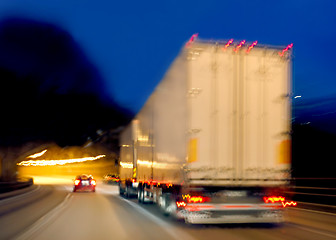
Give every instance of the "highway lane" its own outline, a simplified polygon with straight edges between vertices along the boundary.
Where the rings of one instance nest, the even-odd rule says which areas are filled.
[[[11,234],[0,236],[0,239],[109,239],[181,239],[185,240],[192,239],[230,239],[234,240],[251,239],[265,239],[269,240],[288,239],[327,239],[336,239],[336,216],[332,214],[326,214],[296,209],[288,210],[287,223],[277,227],[259,224],[219,225],[199,225],[191,226],[162,215],[154,205],[148,204],[138,204],[135,199],[126,199],[119,196],[117,187],[98,183],[96,193],[71,193],[72,188],[71,184],[40,186],[49,193],[40,200],[16,211],[2,215],[0,219],[1,232],[6,229],[12,227]],[[17,229],[14,235],[13,228]],[[2,226],[7,222],[6,228]]]
[[[47,185],[32,187],[32,191],[19,195],[9,198],[4,199],[0,201],[0,239],[15,239],[15,236],[23,232],[28,228],[35,222],[42,218],[49,212],[61,203],[67,194],[64,187],[56,187]]]
[[[239,240],[248,239],[268,239],[273,240],[288,239],[299,240],[320,239],[336,239],[336,215],[297,208],[288,208],[286,211],[286,222],[278,226],[265,224],[232,224],[210,225],[196,225],[192,226],[179,222],[174,219],[165,217],[160,213],[156,207],[150,204],[141,205],[137,205],[140,206],[149,212],[182,232],[187,233],[195,239],[205,240],[212,239],[235,239]],[[135,204],[137,203],[136,199],[131,201]]]

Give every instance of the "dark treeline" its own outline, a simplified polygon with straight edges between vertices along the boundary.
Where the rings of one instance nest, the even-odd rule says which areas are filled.
[[[127,124],[131,116],[129,112],[116,104],[113,98],[109,97],[105,89],[104,82],[97,69],[88,59],[83,51],[67,32],[54,25],[25,19],[12,18],[0,23],[0,82],[1,86],[0,103],[1,118],[0,131],[0,146],[9,146],[18,145],[31,141],[53,141],[62,146],[83,144],[89,137],[94,138],[98,129],[106,130],[116,128]]]

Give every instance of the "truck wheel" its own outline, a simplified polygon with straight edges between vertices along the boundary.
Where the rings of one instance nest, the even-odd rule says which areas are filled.
[[[119,184],[119,195],[122,196],[124,195],[124,192],[121,186]]]
[[[124,193],[124,196],[127,198],[131,197],[130,196],[130,191],[128,186],[127,185]]]
[[[144,190],[143,191],[142,197],[143,195],[142,200],[144,203],[151,203],[151,200],[149,196],[150,195],[148,191]]]
[[[126,186],[125,190],[124,188],[123,196],[127,198],[128,198],[128,187]]]
[[[143,203],[143,192],[141,188],[138,188],[138,192],[137,190],[138,196],[138,201],[139,203]]]
[[[160,197],[160,207],[164,215],[167,216],[171,215],[173,211],[174,206],[174,202],[173,199],[172,194],[168,193],[164,194]]]

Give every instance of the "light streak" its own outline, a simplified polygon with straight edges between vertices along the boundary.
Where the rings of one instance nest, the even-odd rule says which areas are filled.
[[[252,49],[253,47],[257,45],[258,41],[254,41],[248,48],[246,51],[246,53],[249,53]]]
[[[278,53],[282,58],[284,56],[285,52],[286,52],[293,47],[293,43],[292,43],[290,44],[286,47],[286,48],[281,51],[283,52],[278,52]]]
[[[189,194],[184,194],[183,193],[182,198],[184,199],[188,198],[187,199],[191,197]]]
[[[238,51],[246,42],[246,40],[244,40],[240,42],[238,46],[234,49],[235,52],[239,52]]]
[[[167,163],[154,161],[142,160],[138,159],[137,162],[140,165],[142,165],[149,168],[153,167],[155,168],[166,169],[168,168],[173,169],[178,168],[179,164],[177,163],[173,163],[169,162]]]
[[[121,167],[124,168],[133,168],[133,164],[131,163],[124,162],[120,162]]]
[[[285,202],[285,197],[279,196],[280,197],[272,196],[270,197],[264,197],[263,199],[265,203],[269,203],[269,202],[273,203],[277,202],[281,202],[284,208],[287,206],[296,206],[297,204],[297,202],[291,201],[292,202],[286,201]]]
[[[230,39],[222,49],[224,51],[233,43],[233,39]]]
[[[176,202],[177,207],[185,207],[188,205],[184,202],[182,201],[180,202]]]
[[[205,205],[201,204],[203,205],[187,205],[185,208],[186,210],[191,211],[198,211],[210,209],[214,209],[216,207],[209,205]]]
[[[285,198],[281,196],[277,197],[275,196],[271,196],[273,197],[264,197],[264,202],[267,203],[271,202],[273,203],[277,202],[281,202],[285,201]]]
[[[38,153],[36,153],[27,157],[28,158],[35,158],[39,157],[43,155],[47,152],[47,149],[44,150]]]
[[[70,163],[76,163],[88,161],[93,161],[104,157],[107,155],[99,155],[95,157],[87,157],[70,159],[54,160],[34,160],[22,161],[19,163],[17,163],[17,165],[22,166],[49,166],[64,165]]]
[[[188,202],[193,203],[202,203],[204,201],[203,197],[199,196],[194,196],[190,198],[189,197]]]
[[[286,207],[287,205],[290,206],[290,205],[295,206],[297,205],[297,202],[292,201],[290,202],[282,202],[283,207]]]
[[[184,194],[186,195],[182,195],[183,200],[186,199],[187,199],[187,202],[190,203],[202,203],[210,200],[209,199],[208,197],[198,196],[191,196],[188,194]]]
[[[195,35],[194,33],[186,44],[186,47],[189,47],[192,43],[192,41],[193,43],[198,36],[198,33],[195,33]]]

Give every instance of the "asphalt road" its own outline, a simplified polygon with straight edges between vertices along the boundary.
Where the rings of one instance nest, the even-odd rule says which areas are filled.
[[[257,224],[203,225],[187,225],[183,223],[162,215],[155,205],[147,204],[138,204],[135,199],[126,199],[119,196],[117,186],[106,185],[98,182],[96,193],[72,193],[72,185],[65,183],[54,185],[41,185],[22,195],[0,201],[0,239],[32,239],[36,240],[57,239],[79,239],[83,240],[90,239],[126,239],[148,240],[157,239],[177,239],[181,240],[198,239],[204,240],[217,239],[244,240],[242,239],[275,240],[284,239],[321,240],[336,239],[336,215],[293,208],[287,210],[287,222],[279,226]]]

